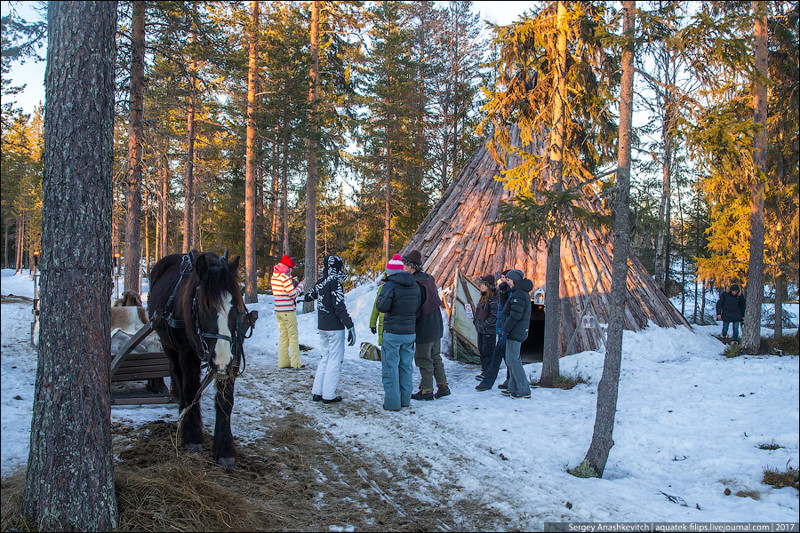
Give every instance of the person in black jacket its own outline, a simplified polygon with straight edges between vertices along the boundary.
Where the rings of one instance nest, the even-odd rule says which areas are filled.
[[[419,368],[421,377],[419,391],[411,396],[413,400],[430,400],[447,396],[451,394],[448,384],[443,362],[441,356],[441,339],[443,335],[443,322],[440,309],[442,305],[434,277],[422,271],[422,260],[421,253],[417,250],[413,250],[402,257],[404,270],[412,275],[421,288],[422,302],[416,318],[416,335],[415,364]],[[437,384],[437,392],[433,393],[433,381],[434,377]]]
[[[385,394],[383,408],[392,411],[398,411],[403,407],[409,407],[413,383],[413,372],[412,363],[414,356],[414,346],[416,338],[416,317],[422,301],[421,290],[411,274],[404,272],[400,254],[395,254],[386,267],[387,278],[378,295],[375,306],[378,311],[384,314],[381,361],[382,365],[382,380]]]
[[[503,330],[507,337],[505,360],[510,372],[507,389],[501,393],[516,399],[521,398],[531,398],[530,385],[520,359],[520,350],[522,342],[527,339],[530,324],[531,308],[530,292],[533,288],[533,283],[525,277],[521,270],[510,270],[506,276],[509,285],[512,291],[502,310]]]
[[[738,342],[739,336],[739,328],[744,316],[746,305],[745,299],[740,293],[740,288],[738,284],[732,284],[728,292],[723,292],[720,297],[716,305],[717,320],[723,320],[722,333],[722,337],[727,337],[729,324],[732,324],[732,342]]]
[[[497,338],[490,364],[485,372],[482,381],[476,387],[476,391],[486,391],[491,389],[497,377],[501,364],[505,357],[507,339],[507,335],[502,331],[503,321],[502,313],[498,312],[496,328]],[[499,275],[497,288],[499,302],[498,303],[498,310],[503,309],[510,295],[511,291],[505,276],[511,270],[505,270]],[[497,387],[503,390],[507,389],[510,373],[506,365],[506,381]]]
[[[304,297],[305,301],[318,300],[318,328],[323,346],[323,355],[318,365],[312,389],[312,401],[321,401],[326,404],[340,402],[343,397],[336,395],[344,354],[345,329],[347,329],[347,346],[353,346],[356,340],[353,322],[346,308],[342,282],[346,277],[343,271],[343,259],[334,255],[329,255],[324,258],[323,277]]]
[[[478,285],[481,295],[480,299],[475,308],[473,322],[477,333],[481,367],[481,373],[475,378],[480,381],[484,380],[484,375],[491,362],[496,340],[498,305],[499,300],[496,294],[495,279],[492,274],[486,274],[479,279]]]

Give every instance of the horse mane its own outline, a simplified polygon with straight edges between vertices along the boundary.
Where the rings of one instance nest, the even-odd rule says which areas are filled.
[[[157,280],[166,272],[175,265],[179,265],[183,254],[172,254],[163,258],[159,261],[156,264],[151,270],[149,278],[151,287],[156,284]]]
[[[198,305],[200,309],[209,309],[216,308],[221,310],[227,302],[223,302],[223,293],[227,292],[234,300],[234,305],[241,310],[245,309],[235,270],[231,271],[228,264],[224,263],[214,253],[208,252],[195,255],[195,268],[183,292],[182,298],[188,304],[194,296],[196,290],[199,285],[198,298]],[[205,263],[204,274],[202,278],[198,272],[197,263],[202,254]],[[238,265],[238,258],[235,264]]]

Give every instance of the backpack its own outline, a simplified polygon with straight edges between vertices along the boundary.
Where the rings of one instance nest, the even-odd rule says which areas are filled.
[[[380,349],[376,346],[368,342],[362,342],[360,350],[360,357],[364,359],[375,361],[381,361]]]

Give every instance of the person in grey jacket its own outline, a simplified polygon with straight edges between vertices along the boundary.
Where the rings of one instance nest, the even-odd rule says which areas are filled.
[[[345,328],[346,329],[348,346],[353,346],[356,340],[353,322],[346,308],[342,282],[345,278],[343,259],[335,255],[329,255],[324,258],[323,277],[304,297],[305,302],[318,299],[318,328],[323,346],[323,355],[318,365],[312,389],[312,400],[328,404],[342,401],[342,397],[336,394],[344,355]]]
[[[503,325],[502,330],[507,336],[505,360],[509,370],[508,388],[501,393],[510,396],[515,399],[524,398],[531,398],[530,385],[520,359],[520,351],[521,345],[527,338],[530,325],[531,307],[530,292],[533,288],[533,284],[529,279],[525,278],[523,272],[517,269],[509,271],[506,275],[507,281],[512,291],[502,310]]]
[[[382,378],[385,393],[383,406],[385,410],[398,411],[403,407],[409,407],[413,385],[413,370],[412,366],[416,336],[416,316],[421,304],[421,290],[411,274],[404,272],[400,254],[395,254],[386,266],[387,279],[380,291],[375,304],[376,309],[384,315],[382,344],[381,348]]]

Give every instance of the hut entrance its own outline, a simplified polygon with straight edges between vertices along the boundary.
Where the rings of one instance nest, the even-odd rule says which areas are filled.
[[[544,329],[545,314],[543,305],[537,305],[532,303],[531,312],[530,325],[528,333],[528,337],[522,344],[520,351],[520,356],[523,363],[536,362],[541,362],[543,359]]]

